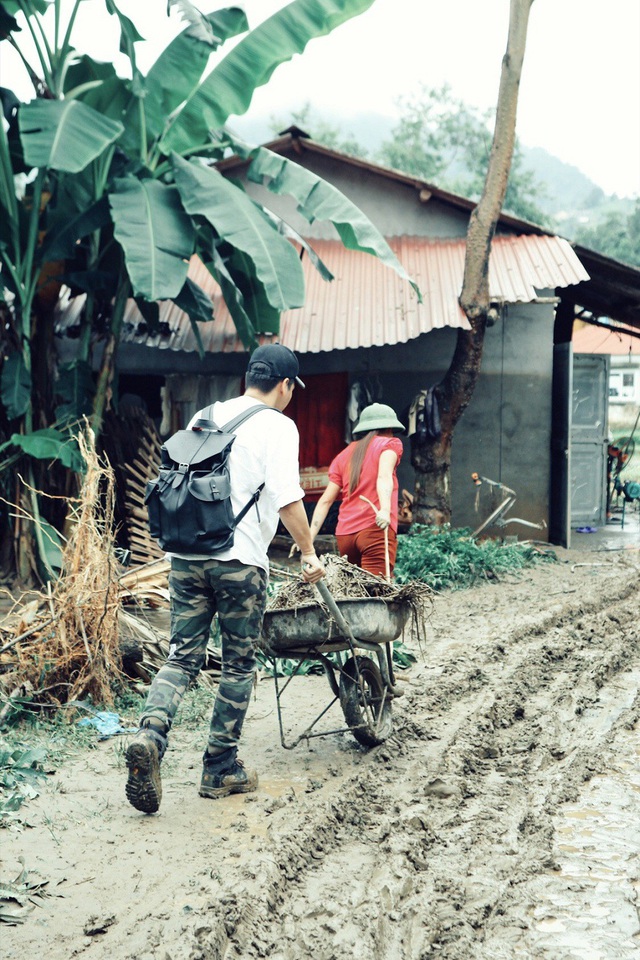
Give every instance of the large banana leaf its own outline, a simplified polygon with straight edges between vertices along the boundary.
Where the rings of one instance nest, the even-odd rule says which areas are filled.
[[[258,346],[256,332],[245,309],[243,296],[229,273],[222,257],[214,243],[209,252],[211,259],[201,249],[199,252],[202,260],[220,285],[223,297],[228,308],[239,336],[247,350],[252,351]]]
[[[58,578],[63,566],[63,541],[57,530],[49,523],[40,516],[35,520],[39,528],[41,545],[44,553],[42,560],[49,573],[54,579]]]
[[[217,233],[234,248],[245,253],[252,262],[256,276],[263,288],[269,303],[279,311],[302,306],[304,302],[304,277],[302,267],[294,247],[278,233],[265,215],[242,190],[227,180],[216,169],[185,161],[174,155],[172,159],[175,179],[185,210],[195,216],[203,216]]]
[[[54,169],[72,173],[81,171],[124,131],[121,123],[103,116],[84,103],[77,100],[66,101],[38,99],[22,106],[18,115],[21,139],[26,161],[33,167]]]
[[[115,120],[123,116],[133,98],[130,87],[130,81],[124,79],[117,76],[111,76],[102,80],[99,86],[93,87],[82,94],[82,102],[86,104],[102,115]]]
[[[187,100],[196,91],[211,54],[222,42],[247,30],[248,25],[245,13],[237,6],[210,13],[205,18],[217,40],[208,42],[190,26],[170,43],[152,66],[146,78],[147,95],[144,104],[148,130],[154,137],[160,134],[168,118],[179,105]]]
[[[10,14],[15,14],[22,11],[27,17],[35,13],[44,14],[49,4],[50,0],[3,0],[2,5]]]
[[[113,0],[106,0],[106,7],[109,14],[116,16],[119,22],[120,28],[120,41],[119,48],[121,53],[127,54],[132,64],[132,68],[135,74],[136,70],[134,47],[135,43],[144,39],[139,33],[130,18],[123,14],[118,8]]]
[[[198,323],[211,321],[213,317],[212,301],[203,290],[188,277],[184,286],[178,297],[174,298],[174,303],[188,315],[200,358],[204,359],[205,351]]]
[[[224,258],[226,268],[236,287],[242,294],[245,311],[256,333],[265,333],[278,334],[280,327],[280,312],[269,303],[263,286],[256,276],[251,260],[242,252],[235,249],[229,249],[227,244],[223,244],[219,249]]]
[[[104,116],[118,121],[123,120],[123,130],[118,139],[118,146],[131,157],[138,156],[140,152],[140,101],[134,94],[132,90],[132,82],[117,76],[111,76],[106,78],[97,86],[84,91],[80,97],[83,102]]]
[[[62,424],[72,421],[78,421],[82,416],[91,414],[93,396],[95,391],[95,387],[90,364],[82,360],[76,360],[66,364],[61,365],[55,387],[55,394],[61,400],[55,411],[57,421]]]
[[[67,217],[63,219],[62,214],[57,214],[52,228],[48,229],[44,240],[38,251],[38,261],[42,262],[72,258],[76,250],[77,241],[85,237],[89,234],[106,226],[111,220],[108,201],[106,197],[102,197],[99,201],[74,217],[72,210],[68,209]]]
[[[263,208],[272,220],[277,228],[278,232],[301,247],[306,253],[310,261],[325,281],[333,281],[334,276],[329,269],[316,252],[304,238],[289,224],[281,218],[275,215],[273,211]]]
[[[189,259],[194,250],[195,230],[192,221],[183,210],[177,189],[151,179],[139,180],[132,176],[116,180],[115,189],[109,196],[116,238],[124,249],[127,269],[135,295],[150,300],[172,299],[180,293],[186,279]]]
[[[17,351],[8,356],[3,365],[0,377],[0,395],[8,419],[12,420],[23,415],[29,406],[31,390],[31,377],[26,367],[21,353]]]
[[[141,298],[135,298],[136,304],[143,318],[149,333],[154,334],[158,333],[160,328],[159,319],[159,303],[147,301]]]
[[[0,40],[4,39],[12,33],[15,32],[20,32],[21,28],[16,20],[5,8],[5,6],[0,6]]]
[[[11,446],[19,447],[25,453],[37,459],[54,461],[59,460],[62,465],[76,472],[84,472],[85,464],[74,439],[67,436],[52,428],[46,428],[27,434],[12,434],[9,440],[0,446],[0,453]]]
[[[211,299],[206,292],[201,289],[194,281],[187,277],[184,285],[178,296],[174,297],[173,302],[181,309],[187,313],[192,323],[196,322],[209,322],[213,320],[213,305]]]
[[[286,158],[261,147],[250,151],[247,155],[252,158],[247,174],[249,179],[260,184],[264,183],[274,193],[291,195],[297,200],[299,212],[311,223],[315,220],[328,220],[334,225],[345,247],[375,255],[387,266],[393,269],[401,277],[410,282],[420,299],[420,292],[416,284],[409,276],[379,231],[362,211],[338,189],[311,171]],[[238,149],[238,141],[233,143]]]
[[[209,131],[222,127],[230,115],[240,115],[246,112],[256,88],[267,83],[277,66],[303,51],[310,40],[329,33],[336,27],[368,9],[375,0],[295,0],[250,32],[209,74],[170,125],[161,143],[164,154],[173,151],[182,153],[207,141]]]
[[[76,58],[69,66],[64,77],[64,88],[65,98],[69,99],[70,95],[75,96],[81,91],[93,84],[97,85],[102,82],[117,76],[114,66],[110,63],[95,60],[86,54]]]

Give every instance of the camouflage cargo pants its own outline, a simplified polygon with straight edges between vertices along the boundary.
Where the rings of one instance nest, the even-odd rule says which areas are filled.
[[[212,713],[207,750],[210,755],[218,755],[237,745],[249,703],[255,672],[255,642],[260,634],[266,601],[267,574],[263,569],[233,561],[173,559],[169,579],[171,606],[171,640],[169,657],[154,679],[145,706],[140,723],[155,733],[163,753],[174,716],[191,680],[197,676],[204,663],[209,632],[213,616],[217,611],[222,641],[222,673]]]

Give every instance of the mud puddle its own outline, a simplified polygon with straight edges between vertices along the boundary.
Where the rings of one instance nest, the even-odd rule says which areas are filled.
[[[594,777],[584,786],[575,802],[563,804],[554,818],[554,837],[553,854],[557,868],[536,879],[528,893],[535,905],[530,909],[531,925],[527,942],[516,949],[516,956],[548,958],[552,960],[626,960],[640,952],[640,920],[638,909],[640,898],[640,748],[637,732],[625,729],[624,724],[617,733],[607,758],[607,769]],[[602,703],[603,722],[613,725],[624,710],[631,707],[640,686],[640,672],[630,671],[622,677],[611,692],[620,695],[617,705]]]

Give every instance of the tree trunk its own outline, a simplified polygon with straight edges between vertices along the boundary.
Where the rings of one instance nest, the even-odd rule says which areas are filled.
[[[451,495],[450,474],[451,452],[454,429],[471,399],[479,376],[490,297],[488,278],[491,244],[505,197],[514,148],[518,93],[525,49],[529,13],[533,0],[511,0],[507,49],[503,60],[492,148],[482,197],[470,217],[467,235],[464,277],[460,302],[472,329],[458,331],[456,346],[448,372],[435,390],[441,416],[441,437],[420,444],[414,435],[412,445],[412,463],[416,471],[416,480],[413,518],[415,522],[441,525],[451,521]]]
[[[451,452],[454,429],[471,399],[479,371],[482,352],[486,317],[480,317],[472,322],[472,331],[459,330],[454,353],[450,367],[444,379],[435,389],[441,418],[441,433],[439,438],[419,444],[415,433],[412,439],[412,464],[416,471],[416,478],[413,511],[413,522],[440,526],[451,521],[451,495],[450,476]]]

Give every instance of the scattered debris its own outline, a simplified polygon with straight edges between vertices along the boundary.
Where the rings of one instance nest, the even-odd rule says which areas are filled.
[[[83,933],[89,937],[104,934],[113,925],[117,922],[115,915],[108,915],[110,916],[103,917],[93,916],[88,919],[83,928]]]
[[[17,812],[25,801],[38,796],[38,784],[47,776],[42,765],[47,756],[43,747],[30,748],[23,744],[11,744],[0,740],[0,827],[15,824],[19,819]]]
[[[611,565],[612,561],[607,561],[605,562],[585,562],[575,563],[571,565],[571,572],[573,573],[577,567],[594,566],[606,566]]]
[[[126,728],[122,726],[119,715],[110,711],[100,711],[92,709],[91,716],[82,718],[77,721],[78,726],[90,726],[95,728],[98,733],[98,740],[103,741],[117,735],[128,733],[135,733],[137,728]]]
[[[0,921],[14,926],[23,923],[27,916],[39,905],[38,900],[50,895],[46,888],[49,880],[29,880],[23,857],[17,858],[23,868],[13,881],[5,881],[0,878]]]

